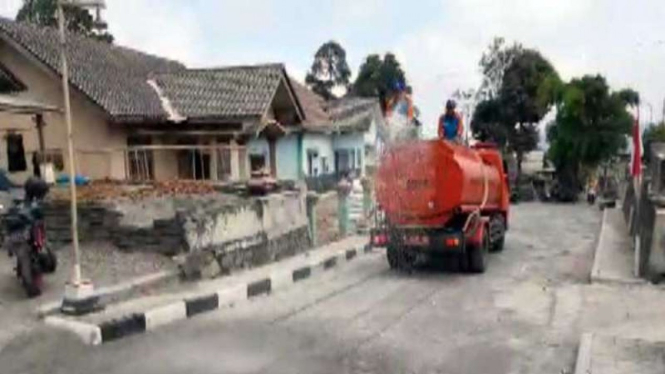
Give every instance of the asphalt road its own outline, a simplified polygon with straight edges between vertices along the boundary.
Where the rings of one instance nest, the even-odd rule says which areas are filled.
[[[15,339],[0,352],[0,373],[8,373],[256,373],[572,373],[581,326],[584,300],[581,290],[588,281],[601,216],[597,209],[586,206],[522,204],[512,209],[511,228],[504,253],[492,254],[487,274],[473,276],[439,268],[424,269],[410,275],[390,271],[382,254],[365,256],[348,266],[266,297],[137,336],[93,348],[83,346],[73,337],[41,327]]]

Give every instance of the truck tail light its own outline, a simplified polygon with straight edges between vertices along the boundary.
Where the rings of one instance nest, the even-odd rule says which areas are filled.
[[[387,243],[387,236],[384,234],[378,234],[374,236],[374,240],[373,245],[378,247],[385,246]]]
[[[458,238],[447,238],[445,241],[445,245],[448,247],[458,247],[460,242]]]

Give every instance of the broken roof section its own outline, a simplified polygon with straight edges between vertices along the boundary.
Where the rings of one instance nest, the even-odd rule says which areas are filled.
[[[310,131],[323,132],[367,131],[369,128],[373,119],[381,117],[380,107],[378,99],[374,98],[348,97],[327,101],[322,97],[312,91],[304,85],[295,80],[291,80],[301,103],[307,119],[304,123],[304,128]]]
[[[344,98],[327,102],[302,84],[290,79],[283,64],[270,64],[202,69],[188,69],[179,62],[158,57],[120,46],[112,45],[69,33],[67,51],[70,69],[70,83],[104,110],[113,121],[125,123],[192,123],[221,124],[248,121],[262,128],[268,123],[275,120],[284,124],[301,124],[304,130],[326,132],[363,131],[368,129],[379,105],[378,100],[371,98]],[[0,17],[0,39],[35,58],[56,73],[60,75],[59,44],[56,29],[17,22]],[[296,114],[280,118],[280,110]]]
[[[267,64],[265,65],[230,67],[211,69],[193,69],[173,73],[159,74],[154,75],[153,79],[165,97],[169,99],[170,104],[175,112],[179,115],[190,120],[215,120],[228,121],[264,118],[274,101],[279,89],[283,90],[282,97],[291,97],[298,113],[302,120],[300,104],[295,98],[292,87],[285,70],[283,64]]]
[[[188,69],[181,63],[147,54],[128,48],[112,45],[70,33],[67,36],[67,51],[71,84],[104,110],[116,122],[141,123],[176,122],[206,120],[221,123],[247,119],[262,119],[273,104],[295,110],[298,122],[302,121],[304,116],[283,65],[278,64],[232,67],[213,69]],[[31,55],[56,73],[61,74],[58,37],[55,29],[16,22],[0,17],[0,38],[16,48]]]
[[[158,120],[166,117],[155,91],[145,82],[149,74],[159,72],[163,73],[184,70],[185,66],[177,62],[153,56],[127,48],[100,42],[68,32],[67,39],[67,51],[71,84],[103,109],[114,119],[120,121],[125,118],[140,117]],[[0,17],[0,37],[12,45],[29,53],[56,73],[61,74],[58,37],[55,28],[41,27],[26,23],[20,23]]]

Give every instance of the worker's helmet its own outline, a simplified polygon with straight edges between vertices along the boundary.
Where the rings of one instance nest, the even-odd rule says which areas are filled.
[[[455,101],[453,100],[448,100],[446,103],[446,109],[449,110],[455,110],[457,105]]]

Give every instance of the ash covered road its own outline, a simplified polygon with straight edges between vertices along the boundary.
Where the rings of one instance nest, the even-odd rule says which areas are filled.
[[[511,226],[504,253],[491,255],[488,272],[475,276],[438,269],[427,269],[408,275],[390,271],[381,253],[365,256],[348,266],[266,297],[137,336],[93,348],[83,346],[73,337],[44,328],[38,328],[13,340],[0,353],[1,373],[399,373],[572,373],[583,320],[586,290],[601,218],[599,210],[583,205],[544,205],[535,203],[513,206],[511,213]]]

